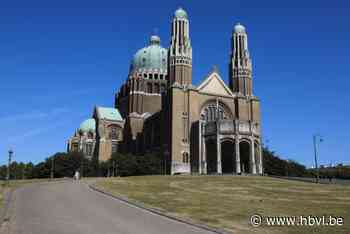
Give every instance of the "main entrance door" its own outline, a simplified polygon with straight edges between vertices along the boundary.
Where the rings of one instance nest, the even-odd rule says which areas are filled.
[[[231,174],[236,172],[235,167],[235,160],[236,162],[235,155],[235,146],[233,142],[228,140],[221,142],[221,157],[222,173],[231,173]]]
[[[217,152],[216,141],[212,140],[208,140],[206,143],[206,147],[207,165],[207,173],[210,174],[217,173]]]
[[[243,173],[250,173],[250,153],[251,155],[250,148],[250,143],[249,143],[245,141],[241,141],[239,145],[240,153],[241,171]]]

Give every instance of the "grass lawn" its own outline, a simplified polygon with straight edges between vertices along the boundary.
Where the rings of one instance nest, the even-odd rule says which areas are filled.
[[[120,196],[126,197],[131,200],[140,201],[146,206],[160,209],[169,214],[193,220],[198,223],[202,223],[236,233],[346,233],[350,233],[350,186],[316,184],[265,177],[251,176],[142,176],[138,177],[130,177],[98,179],[94,182],[96,187]],[[249,219],[252,214],[259,214],[265,216],[306,216],[310,215],[315,216],[330,215],[344,218],[344,226],[333,227],[317,226],[307,227],[288,226],[280,227],[263,225],[259,227],[251,227]]]

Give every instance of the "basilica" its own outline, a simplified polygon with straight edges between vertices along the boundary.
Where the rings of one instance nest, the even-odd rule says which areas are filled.
[[[156,35],[152,35],[147,46],[137,51],[133,57],[127,78],[116,94],[114,107],[105,107],[95,106],[91,118],[83,121],[72,137],[68,140],[68,151],[82,151],[88,158],[96,157],[100,161],[107,161],[115,151],[139,155],[147,153],[156,153],[162,156],[167,174],[263,174],[261,142],[260,101],[253,93],[252,63],[248,48],[248,39],[246,28],[240,24],[236,24],[233,29],[231,39],[231,48],[229,52],[229,84],[225,84],[218,71],[215,67],[198,85],[192,84],[192,51],[189,19],[188,15],[184,9],[180,8],[175,11],[171,24],[171,32],[170,45],[166,48],[162,47],[160,38]]]

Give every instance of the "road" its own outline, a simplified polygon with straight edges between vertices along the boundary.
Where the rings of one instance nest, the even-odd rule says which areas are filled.
[[[10,221],[8,225],[10,234],[139,234],[206,234],[213,233],[183,223],[172,220],[132,206],[92,190],[85,183],[70,181],[57,182],[27,185],[16,190],[13,201]]]

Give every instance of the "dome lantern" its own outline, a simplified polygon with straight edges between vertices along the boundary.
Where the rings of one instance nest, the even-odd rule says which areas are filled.
[[[183,8],[179,7],[175,12],[175,18],[178,18],[187,19],[188,17],[186,12]]]
[[[237,23],[234,28],[234,32],[237,33],[245,33],[246,31],[245,32],[245,27],[239,23]]]
[[[150,45],[160,45],[160,37],[156,35],[152,35],[150,39]]]

